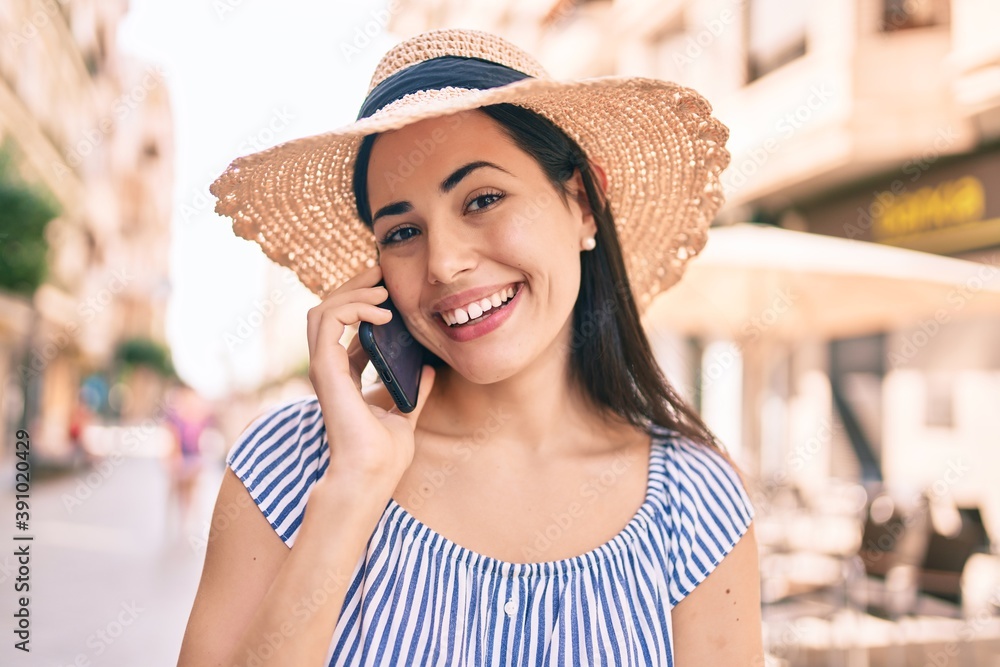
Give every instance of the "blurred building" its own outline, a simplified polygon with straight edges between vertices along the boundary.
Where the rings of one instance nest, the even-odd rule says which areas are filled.
[[[9,438],[25,410],[35,452],[42,457],[61,457],[68,447],[67,428],[82,377],[108,367],[117,342],[134,335],[163,343],[168,280],[169,224],[173,182],[172,121],[165,81],[157,66],[131,61],[116,50],[116,29],[128,6],[124,0],[10,0],[0,5],[0,141],[15,160],[23,180],[50,193],[62,211],[45,229],[50,248],[47,279],[31,299],[0,294],[6,303],[0,315],[0,372],[6,381],[0,390],[7,424],[0,439]],[[129,394],[116,394],[126,415],[147,410],[157,391],[138,381]]]
[[[911,248],[984,262],[982,277],[956,287],[955,298],[940,306],[945,322],[924,321],[914,328],[856,340],[803,344],[774,369],[771,395],[754,410],[763,415],[762,473],[779,469],[805,440],[818,434],[823,442],[800,472],[813,480],[874,475],[901,489],[939,488],[962,504],[983,504],[995,534],[1000,535],[1000,494],[985,472],[997,469],[1000,447],[1000,316],[958,323],[961,307],[1000,270],[1000,46],[996,34],[1000,5],[990,0],[803,0],[643,0],[512,2],[424,0],[392,4],[389,28],[401,37],[440,27],[479,28],[500,34],[533,53],[556,78],[621,74],[655,77],[679,82],[703,93],[730,130],[731,165],[723,176],[728,201],[718,222],[753,220],[813,232]],[[834,396],[842,397],[847,417],[835,408]]]

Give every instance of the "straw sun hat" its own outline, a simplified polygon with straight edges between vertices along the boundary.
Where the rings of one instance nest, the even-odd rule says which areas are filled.
[[[291,269],[306,287],[322,298],[354,274],[376,263],[374,237],[357,215],[352,173],[363,136],[398,129],[420,120],[499,103],[517,104],[548,118],[570,136],[607,175],[607,190],[636,303],[643,312],[655,296],[680,279],[687,262],[705,246],[707,229],[723,201],[720,174],[731,159],[725,145],[729,130],[711,115],[711,105],[695,91],[670,82],[637,77],[603,77],[572,81],[553,80],[531,56],[498,36],[471,30],[436,30],[408,39],[390,50],[377,66],[358,120],[340,129],[291,141],[233,161],[209,189],[218,199],[216,212],[231,217],[235,234],[259,244],[270,259]],[[407,158],[418,164],[420,155]]]

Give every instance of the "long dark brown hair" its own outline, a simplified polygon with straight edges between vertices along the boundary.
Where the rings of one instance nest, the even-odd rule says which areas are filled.
[[[581,286],[573,314],[570,373],[572,380],[580,384],[591,401],[610,416],[646,430],[656,425],[672,430],[696,442],[721,450],[721,444],[696,412],[679,396],[661,371],[643,329],[628,278],[610,205],[583,150],[555,124],[533,111],[511,104],[497,104],[479,109],[499,124],[521,149],[533,157],[565,202],[569,194],[567,183],[579,170],[597,229],[595,250],[581,253]],[[359,217],[372,230],[372,222],[367,190],[367,178],[371,149],[377,134],[363,138],[355,166],[353,183]],[[443,361],[429,352],[428,363],[439,367]]]

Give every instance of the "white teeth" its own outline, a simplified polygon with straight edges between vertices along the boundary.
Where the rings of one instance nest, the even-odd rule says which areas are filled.
[[[516,291],[514,287],[509,287],[479,301],[468,304],[465,308],[457,308],[451,311],[441,313],[441,317],[449,326],[453,326],[457,324],[464,324],[473,319],[481,317],[486,311],[499,307],[505,302],[513,297]]]

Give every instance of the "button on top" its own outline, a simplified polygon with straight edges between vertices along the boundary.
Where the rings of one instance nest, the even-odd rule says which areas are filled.
[[[504,610],[507,615],[513,616],[517,609],[517,603],[513,599],[509,599],[504,606]]]

